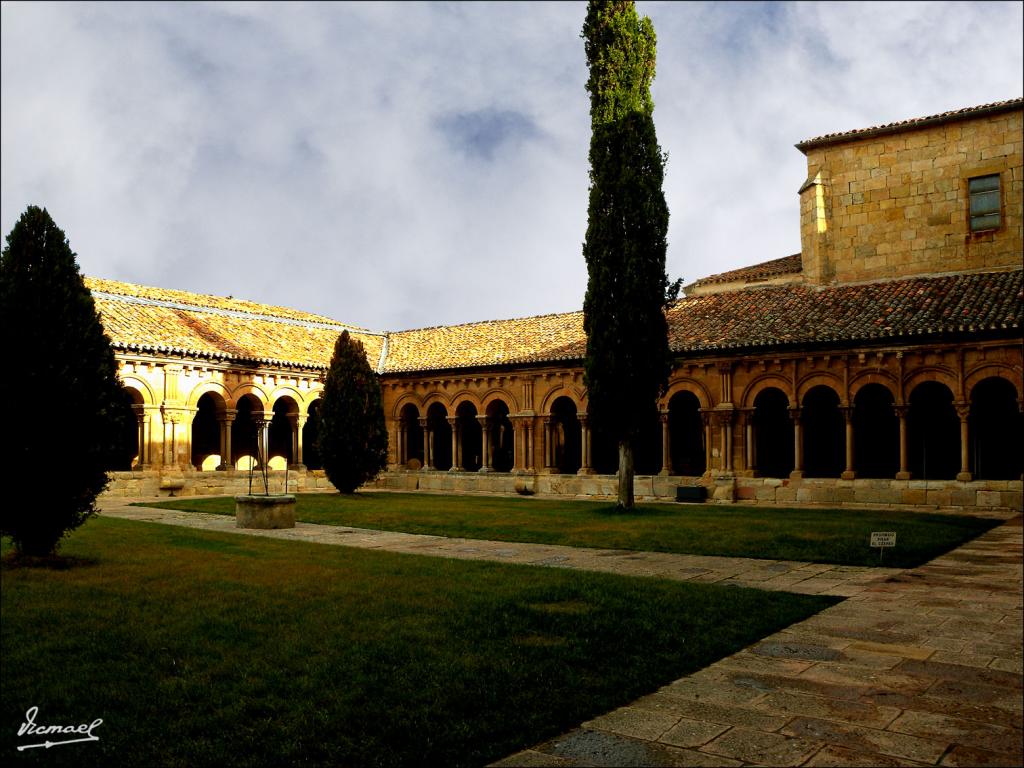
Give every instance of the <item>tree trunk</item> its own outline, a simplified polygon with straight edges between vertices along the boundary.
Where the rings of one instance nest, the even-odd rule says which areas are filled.
[[[619,441],[618,488],[618,499],[617,506],[621,509],[632,510],[634,506],[634,456],[632,443],[628,440]]]

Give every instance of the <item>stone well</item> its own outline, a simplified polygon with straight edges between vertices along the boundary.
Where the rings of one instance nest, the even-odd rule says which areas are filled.
[[[236,503],[236,525],[241,528],[264,529],[295,528],[295,495],[239,495],[235,497]]]

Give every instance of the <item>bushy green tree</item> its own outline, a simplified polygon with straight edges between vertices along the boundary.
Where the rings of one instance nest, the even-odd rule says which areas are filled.
[[[649,17],[639,18],[633,2],[590,1],[582,33],[591,74],[586,85],[591,98],[590,190],[587,233],[583,249],[588,268],[588,285],[584,305],[584,325],[587,336],[585,379],[588,391],[588,413],[594,430],[618,442],[618,506],[633,508],[634,444],[644,424],[655,417],[656,401],[665,386],[672,365],[664,309],[678,296],[679,282],[670,285],[665,270],[669,213],[662,189],[666,158],[657,142],[650,89],[655,69],[655,34]]]
[[[370,367],[362,343],[344,330],[336,342],[329,370],[326,375],[320,411],[320,423],[317,446],[325,473],[333,485],[343,493],[353,493],[359,486],[375,477],[386,465],[388,440],[378,377]]]
[[[124,462],[124,437],[135,420],[128,394],[117,378],[114,353],[64,232],[58,228],[46,210],[29,205],[12,230],[0,258],[0,335],[7,372],[0,379],[0,402],[5,412],[0,464],[11,485],[31,491],[30,500],[3,503],[0,526],[21,554],[36,556],[53,554],[61,538],[95,513],[95,499],[108,483],[106,471]]]

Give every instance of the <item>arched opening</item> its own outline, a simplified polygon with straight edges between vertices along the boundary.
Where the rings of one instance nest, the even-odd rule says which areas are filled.
[[[144,430],[141,425],[141,417],[144,412],[144,398],[138,390],[129,386],[123,386],[120,395],[123,399],[124,417],[120,424],[114,450],[107,460],[107,471],[128,471],[134,468],[140,468],[143,454]]]
[[[801,415],[801,423],[803,439],[804,473],[806,477],[829,478],[838,478],[844,470],[845,450],[845,419],[839,407],[840,400],[837,393],[828,386],[820,385],[811,388],[804,396]]]
[[[854,467],[857,478],[894,478],[899,469],[899,420],[895,412],[893,395],[884,385],[872,383],[860,388],[854,399],[853,421],[854,439]]]
[[[552,465],[560,474],[576,474],[581,466],[581,431],[575,403],[569,398],[564,396],[556,399],[551,406],[551,459]]]
[[[477,417],[477,408],[470,402],[466,401],[459,404],[456,410],[457,426],[459,433],[459,441],[461,461],[460,465],[465,471],[476,472],[482,467],[482,429]]]
[[[496,399],[489,403],[486,410],[487,420],[487,429],[490,451],[490,466],[497,472],[510,472],[514,465],[514,436],[513,427],[509,417],[509,408],[504,401]]]
[[[294,429],[298,426],[296,422],[299,411],[297,403],[290,396],[280,396],[273,405],[273,416],[269,426],[268,437],[268,467],[272,469],[282,466],[286,467],[295,463]],[[282,459],[271,464],[270,460],[275,458]]]
[[[918,479],[954,479],[960,470],[960,445],[959,420],[953,402],[953,394],[943,383],[927,381],[916,386],[909,398],[910,406],[907,419],[908,437],[908,462],[911,476]]]
[[[754,401],[754,423],[757,470],[758,474],[766,477],[787,478],[793,470],[794,462],[793,426],[788,412],[789,404],[787,396],[779,388],[769,387],[758,393]]]
[[[320,409],[321,399],[317,398],[309,406],[307,412],[307,419],[303,427],[303,462],[308,470],[322,470],[322,461],[319,450],[318,441],[320,429]]]
[[[972,390],[969,422],[971,471],[974,479],[1007,480],[1020,479],[1024,466],[1024,441],[1020,438],[1024,431],[1024,421],[1017,402],[1017,392],[1013,385],[1005,379],[994,377],[980,381]]]
[[[407,403],[400,412],[400,428],[404,436],[402,447],[404,456],[399,457],[399,462],[403,467],[414,470],[422,468],[424,460],[423,449],[423,430],[419,422],[419,409],[411,403]]]
[[[704,443],[704,430],[700,410],[700,403],[696,395],[687,391],[681,391],[672,396],[668,405],[669,416],[670,454],[673,475],[700,476],[706,471],[706,449]]]
[[[452,464],[451,428],[447,420],[447,409],[440,403],[435,402],[427,409],[427,418],[431,455],[430,467],[437,470],[446,471],[451,468]]]
[[[209,392],[202,395],[197,402],[197,410],[192,422],[192,446],[191,463],[197,469],[204,471],[211,471],[222,465],[223,457],[220,456],[221,448],[221,423],[224,417],[225,402],[222,396],[216,393]]]
[[[231,464],[239,469],[247,469],[256,461],[258,441],[257,428],[254,418],[254,414],[258,414],[259,418],[263,419],[263,408],[261,402],[253,395],[247,394],[238,399],[236,406],[236,415],[232,425],[232,451]]]

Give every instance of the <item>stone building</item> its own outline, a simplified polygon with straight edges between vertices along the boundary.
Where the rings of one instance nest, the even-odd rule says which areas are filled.
[[[1022,99],[801,141],[809,172],[799,188],[801,253],[700,279],[667,313],[675,368],[637,452],[637,495],[673,498],[677,485],[706,485],[716,501],[1021,508],[1023,379],[1022,372]],[[297,311],[236,300],[88,279],[137,410],[139,452],[132,471],[116,472],[110,493],[231,491],[244,486],[261,432],[271,458],[274,482],[303,488],[328,487],[313,451],[320,383],[336,337],[344,327],[362,341],[381,378],[390,437],[389,470],[378,483],[393,488],[614,495],[615,446],[589,428],[582,362],[585,346],[581,312],[380,333]]]

